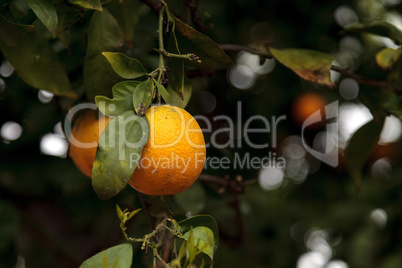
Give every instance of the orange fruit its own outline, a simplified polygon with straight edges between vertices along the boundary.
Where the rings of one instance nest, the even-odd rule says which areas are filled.
[[[133,188],[142,193],[150,195],[172,195],[183,191],[193,184],[198,177],[204,167],[206,152],[204,137],[202,132],[196,120],[186,111],[180,108],[168,105],[153,106],[147,110],[145,114],[149,122],[150,128],[150,134],[148,142],[142,150],[142,154],[137,167],[129,183]]]
[[[69,138],[70,143],[69,146],[69,155],[72,159],[75,164],[82,173],[89,177],[93,176],[92,175],[92,169],[93,163],[95,159],[99,137],[104,130],[111,119],[102,115],[98,119],[96,111],[91,110],[86,110],[75,122],[72,128],[71,134]]]
[[[201,130],[196,120],[186,111],[177,107],[166,105],[160,106],[153,106],[147,110],[145,114],[149,122],[150,128],[149,139],[142,151],[142,155],[138,162],[139,163],[129,183],[133,188],[142,193],[150,195],[172,195],[183,191],[193,184],[201,172],[204,166],[206,154],[205,141]],[[75,164],[86,176],[91,177],[93,164],[96,154],[99,137],[111,119],[107,117],[101,116],[98,120],[94,111],[88,110],[81,116],[77,120],[73,126],[70,138],[70,143],[69,154]],[[72,142],[71,137],[85,145],[88,148],[84,148],[76,142]]]
[[[326,120],[323,120],[324,110],[327,103],[324,98],[320,95],[316,93],[308,92],[310,93],[304,93],[298,96],[297,96],[296,100],[292,103],[291,110],[291,115],[296,124],[302,126],[305,121],[312,115],[317,111],[320,111],[321,116],[322,120],[319,122],[309,125],[309,127],[315,127],[322,126]]]

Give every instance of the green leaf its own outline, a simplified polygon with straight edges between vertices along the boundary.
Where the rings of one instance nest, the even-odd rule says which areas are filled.
[[[299,76],[304,79],[322,85],[330,87],[335,87],[335,86],[331,79],[330,72],[332,64],[334,57],[329,54],[313,50],[305,49],[285,49],[279,50],[274,48],[270,48],[270,50],[275,59],[293,71]]]
[[[213,247],[215,251],[218,247],[219,243],[219,232],[217,224],[215,219],[212,217],[208,215],[199,215],[192,217],[179,222],[179,224],[181,227],[182,234],[183,233],[189,232],[191,228],[202,227],[206,227],[210,229],[212,231],[214,240]]]
[[[187,105],[191,97],[192,93],[192,85],[191,80],[186,77],[185,76],[184,83],[183,87],[184,86],[183,90],[184,94],[184,100],[181,99],[175,90],[170,87],[168,83],[168,85],[167,90],[170,96],[170,101],[168,102],[167,103],[173,106],[176,106],[184,109]]]
[[[36,30],[28,31],[25,35],[21,34],[24,30],[18,31],[16,40],[8,39],[8,41],[13,43],[13,47],[8,46],[3,38],[0,39],[0,49],[4,55],[14,68],[22,80],[27,84],[35,88],[49,91],[57,95],[69,97],[73,98],[77,97],[77,93],[72,90],[69,79],[58,58],[55,52],[40,31]],[[14,23],[11,27],[17,27]],[[4,19],[1,23],[5,23]]]
[[[16,46],[17,45],[22,41],[23,41],[27,34],[36,28],[32,25],[23,25],[14,23],[8,20],[2,16],[0,14],[0,35],[1,39],[5,42],[7,46],[12,47]]]
[[[92,172],[92,185],[99,198],[104,199],[108,199],[117,194],[126,186],[138,164],[141,155],[142,149],[148,141],[149,135],[149,125],[146,117],[139,117],[132,110],[125,112],[111,120],[100,137]]]
[[[187,212],[191,212],[193,215],[197,214],[203,210],[205,206],[206,200],[206,194],[204,189],[201,184],[196,182],[192,185],[185,191],[179,193],[174,196],[175,199],[178,205],[182,208]]]
[[[152,79],[152,80],[158,91],[161,95],[163,99],[164,99],[166,103],[170,103],[170,95],[164,86],[160,84],[154,79]]]
[[[107,249],[93,256],[82,263],[79,267],[82,268],[130,268],[132,264],[133,251],[132,244],[126,243],[124,244],[118,245]]]
[[[184,85],[184,77],[185,77],[183,60],[181,59],[172,57],[167,59],[167,63],[169,70],[167,73],[168,80],[168,84],[179,96],[183,101],[184,97],[184,93],[183,91]],[[181,54],[178,45],[177,39],[175,33],[175,23],[173,23],[171,33],[169,37],[169,41],[168,48],[171,53],[177,54]]]
[[[113,116],[119,115],[127,111],[133,110],[132,98],[135,88],[141,83],[138,81],[123,81],[113,86],[112,91],[113,95],[113,99],[103,96],[95,96],[95,102],[100,111],[106,116],[111,117],[115,117]]]
[[[347,27],[346,26],[345,32],[362,32],[369,33],[389,38],[399,45],[402,44],[402,32],[398,27],[394,26],[394,25],[382,20],[375,19],[375,20],[368,21],[364,23],[360,23],[351,25]]]
[[[352,137],[346,149],[345,154],[347,163],[347,167],[354,182],[356,190],[360,190],[361,186],[362,171],[368,159],[374,148],[378,142],[379,138],[383,125],[383,119],[380,123],[376,120],[372,120],[357,130]]]
[[[127,220],[130,220],[132,218],[142,210],[140,207],[139,209],[137,209],[133,211],[130,212],[127,218]]]
[[[68,2],[74,5],[77,5],[84,8],[98,10],[98,11],[102,11],[102,5],[100,0],[68,0]]]
[[[26,1],[29,6],[40,20],[51,33],[52,33],[53,37],[56,37],[56,33],[58,24],[58,18],[57,14],[56,9],[51,0],[26,0]]]
[[[113,1],[108,4],[108,9],[113,15],[116,19],[120,26],[122,30],[125,41],[130,45],[133,39],[135,30],[137,25],[139,21],[139,11],[142,4],[141,1],[135,0],[126,0],[122,1]]]
[[[191,251],[194,247],[199,249],[199,250],[207,255],[212,259],[213,259],[214,247],[214,234],[212,230],[210,228],[202,226],[197,226],[199,227],[191,228],[189,232],[184,233],[182,238],[187,241],[188,241],[188,244],[187,249],[190,250],[190,255],[196,255],[196,253]]]
[[[154,85],[151,79],[142,82],[138,85],[134,91],[133,98],[133,106],[137,114],[140,116],[144,115],[145,111],[146,111],[152,102],[152,100],[154,89]]]
[[[118,217],[119,218],[122,223],[124,218],[124,213],[118,205],[117,203],[116,205],[116,210]]]
[[[178,32],[177,36],[178,42],[180,45],[180,50],[182,54],[192,53],[196,55],[201,59],[201,63],[192,62],[186,61],[186,63],[199,68],[203,69],[214,70],[225,69],[233,65],[232,61],[225,53],[220,46],[213,41],[205,35],[197,31],[172,15],[175,23],[175,27]]]
[[[102,54],[105,51],[116,51],[120,49],[124,41],[122,33],[114,17],[105,8],[103,12],[95,11],[91,19],[88,30],[88,43],[83,72],[84,74],[84,80],[87,96],[90,101],[93,101],[95,96],[100,95],[111,97],[112,89],[113,85],[121,81],[122,80],[113,70],[110,64]]]
[[[402,48],[395,49],[389,48],[385,48],[376,54],[376,60],[378,65],[382,68],[387,71],[391,71],[393,66],[400,57],[401,56]]]
[[[127,79],[133,79],[138,78],[145,75],[147,73],[146,72],[140,61],[136,60],[138,59],[130,58],[122,53],[114,52],[103,52],[102,54],[105,56],[111,65],[114,71],[121,77]]]

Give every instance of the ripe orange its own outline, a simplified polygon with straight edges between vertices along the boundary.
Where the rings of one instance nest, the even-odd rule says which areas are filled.
[[[129,183],[135,189],[140,192],[150,195],[172,195],[183,191],[193,184],[201,172],[204,166],[206,154],[205,141],[201,130],[196,120],[186,111],[180,108],[168,105],[153,106],[147,110],[145,114],[149,122],[150,128],[150,133],[149,140],[143,149],[139,163]]]
[[[145,114],[148,119],[150,127],[150,137],[148,142],[143,149],[139,163],[129,183],[134,189],[145,194],[152,195],[171,195],[183,191],[193,184],[201,172],[204,166],[206,154],[205,141],[201,130],[195,119],[186,111],[177,107],[166,105],[154,106],[148,109]],[[77,140],[88,145],[92,143],[94,145],[86,148],[76,145],[70,141],[70,145],[69,154],[78,168],[87,176],[91,178],[92,172],[92,168],[96,153],[99,137],[111,119],[107,117],[102,116],[98,119],[93,111],[88,110],[81,116],[77,120],[72,129],[72,135]]]
[[[82,173],[89,177],[93,176],[92,175],[92,168],[96,153],[100,134],[102,133],[111,119],[102,115],[98,119],[95,111],[91,110],[86,110],[76,121],[73,126],[70,138],[69,151],[69,155],[72,159],[75,164]],[[76,141],[71,140],[73,136]]]
[[[297,96],[296,100],[292,103],[291,109],[291,113],[292,117],[296,124],[302,126],[305,121],[308,118],[317,111],[320,111],[322,117],[323,116],[326,103],[325,99],[320,95],[316,93],[308,92],[310,93],[304,93],[298,96]],[[324,120],[313,124],[308,127],[314,127],[323,126]]]

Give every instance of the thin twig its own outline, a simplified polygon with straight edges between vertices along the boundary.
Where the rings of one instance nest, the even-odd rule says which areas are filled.
[[[157,15],[159,14],[160,5],[160,1],[158,0],[141,0],[144,4],[148,5],[153,12]]]
[[[207,30],[214,27],[215,26],[211,23],[206,25],[204,25],[200,17],[198,16],[197,15],[198,8],[200,3],[200,0],[185,0],[184,2],[188,9],[189,9],[191,20],[197,30],[201,32],[205,32]]]

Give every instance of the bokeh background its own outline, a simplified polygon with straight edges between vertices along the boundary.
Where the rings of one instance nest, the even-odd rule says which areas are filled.
[[[286,168],[270,165],[265,168],[205,169],[204,174],[234,179],[242,177],[244,192],[223,191],[218,185],[201,179],[188,190],[176,196],[164,198],[178,219],[206,212],[217,219],[220,231],[220,245],[215,256],[215,267],[272,267],[329,268],[363,267],[368,268],[402,268],[402,177],[400,143],[402,127],[399,118],[388,116],[378,145],[365,166],[362,188],[357,194],[345,166],[343,151],[354,132],[372,118],[372,110],[366,107],[363,96],[368,92],[378,93],[375,88],[361,86],[354,80],[331,72],[336,88],[328,89],[303,80],[273,59],[262,59],[247,52],[227,52],[236,64],[228,70],[206,73],[192,79],[193,91],[187,110],[194,115],[202,115],[212,120],[216,115],[227,115],[234,119],[236,124],[244,124],[244,120],[258,114],[268,118],[284,115],[288,118],[279,124],[277,146],[258,150],[248,147],[219,149],[212,146],[207,151],[209,157],[232,157],[237,154],[264,157],[271,152],[286,159]],[[99,200],[91,186],[91,181],[79,172],[67,155],[68,144],[63,132],[62,123],[69,108],[86,99],[73,100],[55,96],[48,92],[34,89],[23,83],[5,58],[1,56],[0,77],[0,267],[76,267],[93,254],[124,241],[115,211],[116,204],[123,208],[135,209],[141,206],[135,191],[129,187],[116,197],[106,201]],[[402,29],[401,0],[320,1],[316,0],[262,1],[232,0],[201,0],[198,12],[205,25],[214,24],[204,33],[220,44],[247,45],[264,42],[278,48],[309,48],[329,53],[335,56],[335,65],[377,79],[386,79],[386,72],[375,65],[375,54],[384,47],[397,47],[390,39],[371,35],[347,34],[342,31],[348,25],[379,17]],[[322,126],[306,130],[306,142],[318,151],[334,151],[341,160],[339,166],[335,168],[322,163],[309,155],[302,146],[300,126],[295,123],[291,113],[293,101],[305,91],[321,95],[328,103],[339,101],[339,138]],[[157,18],[146,5],[141,4],[132,48],[127,48],[126,54],[139,59],[147,66],[154,66],[157,56],[152,50],[156,45]],[[85,30],[76,37],[68,64],[76,66],[69,74],[78,91],[83,91],[82,64],[86,40]],[[129,224],[130,235],[141,236],[150,231],[144,214],[140,214]],[[171,9],[185,21],[188,14],[182,1],[167,1]],[[150,267],[151,259],[147,260],[137,245],[133,267]],[[256,143],[271,142],[272,135],[258,133],[251,136]],[[228,127],[223,120],[214,122],[213,130]],[[89,22],[89,13],[78,27],[85,29]],[[235,121],[240,104],[243,122]],[[68,54],[61,48],[59,57],[67,61]],[[229,138],[223,133],[218,138],[224,144]],[[328,136],[335,142],[331,145],[324,142]],[[236,133],[234,139],[243,139],[242,133]],[[20,6],[24,6],[24,1],[13,1]],[[256,120],[254,127],[261,127]]]

